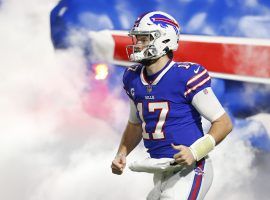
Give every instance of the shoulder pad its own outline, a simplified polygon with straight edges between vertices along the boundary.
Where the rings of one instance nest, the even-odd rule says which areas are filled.
[[[127,71],[134,71],[135,72],[139,70],[140,68],[141,70],[142,65],[140,64],[136,64],[134,65],[133,65],[127,68]]]
[[[128,84],[129,80],[133,78],[134,76],[138,76],[135,74],[139,74],[142,67],[142,65],[138,64],[134,65],[133,65],[125,69],[125,71],[123,75],[123,81],[124,85]]]
[[[123,78],[126,79],[129,75],[129,77],[134,75],[131,74],[139,74],[141,70],[142,66],[143,65],[138,64],[134,64],[136,65],[133,65],[127,68],[126,69],[124,73]]]
[[[177,67],[181,68],[188,69],[191,67],[197,66],[201,66],[199,64],[191,62],[177,62],[176,65],[177,63]]]
[[[183,73],[190,74],[188,75],[193,76],[200,73],[205,70],[207,71],[204,66],[201,65],[197,63],[187,62],[180,62],[175,65],[179,68],[184,69],[185,72]]]

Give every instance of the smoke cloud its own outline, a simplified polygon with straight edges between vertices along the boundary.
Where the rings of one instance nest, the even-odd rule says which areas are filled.
[[[151,175],[140,173],[133,173],[128,170],[121,176],[111,175],[110,165],[116,151],[127,117],[126,107],[128,103],[111,92],[106,96],[106,100],[111,99],[114,107],[108,117],[98,117],[92,112],[86,112],[84,105],[86,90],[91,93],[92,80],[87,76],[86,63],[79,49],[71,49],[67,51],[53,51],[49,35],[49,13],[56,1],[43,1],[27,0],[23,1],[9,0],[2,3],[0,10],[0,26],[3,27],[0,33],[0,53],[1,57],[0,78],[0,90],[1,94],[0,105],[0,199],[11,200],[53,200],[126,199],[133,200],[144,199],[153,184]],[[250,131],[243,129],[235,129],[231,135],[212,153],[215,175],[213,186],[206,199],[237,200],[241,198],[246,200],[267,199],[269,192],[265,189],[270,186],[265,184],[269,174],[267,155],[258,154],[251,146],[249,142],[241,137],[241,133]],[[147,156],[141,144],[128,158],[128,162]],[[92,100],[92,107],[100,107],[101,112],[107,113],[106,107],[98,105],[98,101]],[[255,124],[254,129],[260,127]],[[114,86],[119,89],[123,86]]]

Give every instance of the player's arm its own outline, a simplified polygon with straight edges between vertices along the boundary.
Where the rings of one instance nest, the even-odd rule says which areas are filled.
[[[191,149],[194,156],[197,161],[201,159],[206,155],[217,145],[232,131],[233,126],[231,121],[229,117],[223,108],[210,87],[209,87],[201,91],[195,95],[192,101],[192,105],[196,108],[199,113],[209,121],[211,122],[211,126],[209,132],[205,136],[201,138],[191,145],[190,149]]]
[[[215,146],[219,144],[232,130],[233,126],[229,116],[228,117],[227,113],[225,113],[217,119],[211,123],[211,127],[208,133],[210,135],[214,138],[215,142]]]
[[[112,170],[112,173],[121,175],[126,165],[126,157],[140,142],[142,138],[142,131],[141,124],[136,115],[136,109],[134,104],[132,100],[130,100],[130,113],[129,120],[122,136],[122,138],[119,146],[118,151],[113,161],[111,166]]]
[[[191,165],[195,161],[199,161],[204,157],[231,132],[232,128],[232,124],[229,117],[212,91],[211,87],[209,87],[199,92],[193,97],[192,104],[201,115],[211,122],[211,126],[209,132],[199,139],[193,143],[190,147],[186,147],[182,145],[176,146],[173,145],[174,148],[180,151],[179,153],[175,155],[175,158],[178,163],[183,164]]]

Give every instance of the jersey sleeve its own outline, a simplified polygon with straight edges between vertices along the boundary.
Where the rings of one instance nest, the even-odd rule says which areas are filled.
[[[133,65],[133,66],[126,68],[126,69],[123,75],[123,87],[130,99],[134,100],[133,97],[134,89],[134,85],[132,88],[132,81],[138,72],[139,72],[141,65]]]
[[[129,68],[126,68],[126,69],[123,75],[123,80],[122,78],[123,82],[123,87],[126,93],[131,100],[132,98],[132,96],[130,92],[129,85]]]
[[[129,99],[130,103],[130,109],[129,118],[129,122],[134,123],[132,124],[137,124],[141,123],[141,122],[137,115],[137,110],[134,102],[132,101],[134,100]]]
[[[203,90],[209,87],[211,87],[211,78],[207,70],[202,65],[196,64],[192,64],[187,71],[187,74],[185,84],[185,88],[184,95],[190,103],[191,102],[192,102],[193,97],[198,93]]]
[[[225,110],[224,109],[215,95],[213,91],[209,86],[208,88],[206,88],[202,91],[199,92],[193,97],[192,104],[201,115],[209,121],[212,122],[219,118],[220,117],[225,113]]]

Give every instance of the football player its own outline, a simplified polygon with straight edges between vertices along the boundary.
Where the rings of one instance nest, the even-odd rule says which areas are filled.
[[[147,199],[152,200],[156,199],[177,200],[203,199],[210,187],[213,177],[212,166],[208,154],[217,145],[232,131],[232,122],[211,89],[211,78],[205,68],[199,64],[188,62],[173,62],[173,51],[177,50],[180,32],[180,27],[178,23],[173,17],[166,13],[157,11],[144,14],[137,19],[129,33],[133,40],[133,45],[127,46],[127,51],[130,61],[139,63],[125,70],[123,78],[124,88],[130,100],[130,111],[128,123],[122,137],[118,151],[111,165],[113,174],[122,174],[126,164],[126,156],[143,140],[150,157],[144,160],[131,163],[130,169],[134,171],[154,173],[154,188],[148,195]],[[203,133],[201,115],[212,123],[208,133]]]

